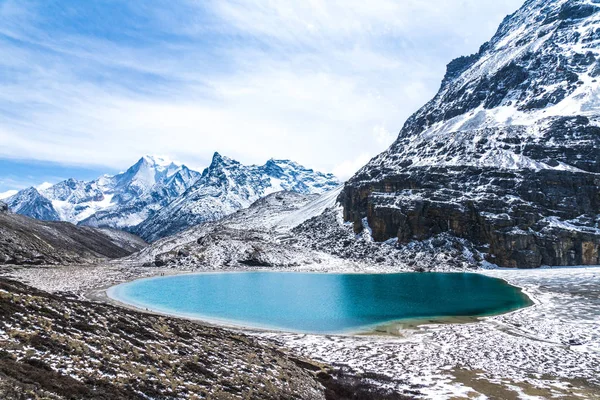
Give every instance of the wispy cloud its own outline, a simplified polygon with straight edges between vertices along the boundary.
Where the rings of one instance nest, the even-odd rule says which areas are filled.
[[[143,153],[162,153],[196,167],[204,166],[215,149],[245,162],[261,162],[271,157],[287,157],[316,168],[331,171],[347,177],[365,161],[390,145],[406,118],[436,92],[446,64],[452,57],[472,52],[492,35],[500,20],[519,6],[522,0],[430,0],[318,1],[265,0],[260,2],[245,0],[183,1],[168,3],[156,1],[132,2],[101,1],[79,2],[7,0],[0,2],[0,157],[39,160],[122,169]]]

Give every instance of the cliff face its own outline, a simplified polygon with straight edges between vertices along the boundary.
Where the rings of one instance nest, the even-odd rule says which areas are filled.
[[[357,232],[368,224],[376,241],[398,238],[399,244],[428,239],[442,233],[450,233],[473,242],[492,262],[505,267],[537,267],[541,265],[585,265],[600,264],[600,86],[600,4],[588,1],[528,0],[520,10],[505,19],[495,36],[474,55],[461,58],[450,63],[439,94],[408,120],[393,145],[385,152],[374,158],[349,181],[340,197],[346,221],[353,221]]]

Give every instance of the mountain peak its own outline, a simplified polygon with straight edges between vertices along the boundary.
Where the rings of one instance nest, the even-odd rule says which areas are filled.
[[[150,155],[145,155],[137,162],[143,162],[151,166],[158,167],[163,167],[165,168],[175,166],[177,167],[182,165],[181,164],[173,161],[168,157],[164,156]]]
[[[21,195],[25,195],[30,196],[30,195],[37,196],[41,196],[37,188],[33,187],[29,187],[19,192]]]
[[[36,188],[31,187],[21,191],[5,200],[10,210],[16,213],[27,215],[40,220],[56,221],[60,220],[60,216],[53,207],[50,201],[40,194]]]
[[[215,151],[210,166],[201,174],[182,165],[172,162],[168,157],[145,155],[125,171],[114,176],[106,175],[89,182],[67,179],[45,190],[31,188],[22,191],[6,201],[12,210],[35,218],[62,220],[89,226],[106,226],[131,229],[135,227],[147,237],[155,238],[167,231],[186,228],[192,224],[216,219],[249,205],[259,198],[273,192],[287,190],[303,193],[321,193],[334,187],[339,183],[331,177],[305,168],[291,161],[271,159],[264,165],[244,165]],[[150,227],[160,230],[159,234],[143,230]],[[156,217],[157,224],[152,217],[156,215],[166,215],[165,220]],[[180,224],[177,229],[169,224]],[[182,205],[183,211],[177,209],[178,205]]]
[[[210,167],[211,169],[222,165],[226,165],[239,164],[239,162],[228,157],[224,156],[217,152],[215,152],[212,159]]]
[[[488,260],[504,267],[537,267],[541,265],[583,265],[599,263],[598,252],[583,254],[577,246],[584,241],[596,250],[600,245],[600,237],[597,233],[597,221],[582,217],[600,214],[598,203],[593,200],[598,192],[600,129],[600,4],[598,0],[528,0],[519,10],[505,19],[494,36],[474,55],[459,58],[450,63],[440,89],[436,96],[408,119],[396,140],[388,150],[373,159],[350,180],[340,198],[344,208],[344,217],[360,231],[365,217],[376,242],[396,238],[401,244],[429,239],[443,232],[489,247]],[[558,193],[570,202],[549,201]]]
[[[160,210],[133,230],[150,241],[179,232],[194,225],[219,219],[240,209],[248,207],[255,201],[274,192],[289,191],[305,194],[319,194],[335,188],[340,184],[334,177],[307,169],[292,161],[271,159],[263,165],[246,165],[223,156],[216,151],[209,167],[205,169],[202,175],[184,195]]]

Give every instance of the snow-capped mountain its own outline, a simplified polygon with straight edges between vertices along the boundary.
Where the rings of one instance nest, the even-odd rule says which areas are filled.
[[[504,20],[494,37],[475,54],[452,61],[449,65],[438,94],[427,104],[408,119],[394,144],[386,151],[372,160],[349,181],[341,197],[346,220],[353,221],[358,232],[368,224],[375,239],[382,241],[397,237],[401,243],[425,239],[446,232],[471,240],[489,255],[489,261],[505,266],[533,267],[544,264],[555,265],[600,264],[600,242],[600,76],[600,3],[596,0],[528,0],[518,11]]]
[[[216,220],[248,206],[258,199],[271,193],[285,190],[305,194],[320,194],[338,186],[340,182],[332,175],[313,171],[288,160],[270,160],[263,166],[245,166],[236,161],[215,153],[210,166],[201,173],[192,170],[185,166],[157,157],[145,156],[126,171],[114,176],[106,175],[90,182],[69,179],[54,185],[26,189],[5,200],[12,211],[35,218],[56,221],[60,220],[93,227],[111,227],[135,232],[151,240],[175,233],[202,222]]]
[[[4,192],[0,193],[0,200],[5,199],[14,195],[18,193],[18,191],[16,190],[11,190]]]
[[[31,187],[23,190],[5,200],[6,203],[13,212],[31,217],[36,219],[48,221],[60,221],[60,216],[53,206],[50,200],[45,197],[35,188]]]
[[[97,183],[110,198],[111,206],[103,208],[80,220],[80,224],[97,227],[106,226],[118,228],[131,228],[141,223],[156,211],[163,207],[182,194],[199,178],[200,173],[189,169],[186,165],[181,165],[156,157],[145,156],[125,172],[116,176],[100,178]]]
[[[137,234],[150,241],[179,232],[191,226],[204,222],[217,220],[238,210],[247,207],[260,198],[272,193],[285,190],[306,194],[320,194],[339,186],[339,181],[332,175],[313,171],[288,160],[269,160],[265,165],[259,166],[254,165],[246,166],[234,160],[215,153],[210,166],[203,171],[202,175],[186,193],[156,213],[134,229]]]
[[[14,212],[40,219],[69,221],[76,224],[120,228],[130,228],[142,222],[153,212],[168,203],[188,189],[201,174],[182,165],[176,164],[158,157],[145,156],[126,171],[114,176],[104,176],[90,182],[86,182],[70,179],[39,190],[31,187],[5,200]]]

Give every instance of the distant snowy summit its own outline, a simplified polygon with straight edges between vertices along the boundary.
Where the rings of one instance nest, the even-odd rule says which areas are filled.
[[[151,241],[180,232],[191,226],[207,221],[217,220],[240,209],[248,207],[257,200],[271,193],[282,191],[290,191],[306,194],[320,194],[335,188],[340,184],[335,176],[314,171],[291,161],[271,159],[261,166],[247,166],[215,152],[210,166],[204,170],[200,178],[182,195],[137,226],[133,231],[147,240]]]
[[[117,228],[129,228],[143,222],[151,213],[185,192],[201,174],[191,170],[185,166],[169,162],[157,157],[145,156],[123,173],[113,176],[106,175],[88,183],[71,178],[54,185],[36,188],[28,188],[5,200],[13,212],[44,220],[55,221],[61,220],[84,225],[103,226]]]
[[[147,239],[152,240],[183,230],[192,225],[221,218],[249,205],[260,198],[276,191],[287,190],[302,193],[324,193],[340,184],[333,175],[313,171],[288,160],[270,160],[263,166],[246,166],[215,152],[211,165],[201,173],[160,157],[144,156],[125,172],[112,176],[106,175],[90,182],[69,179],[52,186],[25,189],[4,200],[13,212],[43,220],[56,221],[60,220],[87,226],[118,228],[134,232]]]
[[[518,11],[504,20],[493,38],[482,46],[477,54],[457,59],[450,63],[438,94],[407,121],[393,145],[366,165],[348,182],[340,199],[344,206],[345,219],[354,222],[357,231],[364,229],[366,221],[376,240],[381,241],[396,238],[402,243],[424,240],[443,233],[450,233],[475,243],[491,262],[508,267],[536,267],[542,265],[600,264],[600,44],[600,3],[596,0],[528,0]]]

